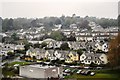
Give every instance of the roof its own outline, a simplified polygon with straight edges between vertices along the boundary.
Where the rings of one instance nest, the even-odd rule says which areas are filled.
[[[42,41],[45,42],[56,41],[54,39],[48,38]]]
[[[40,68],[44,69],[51,68],[55,68],[55,66],[47,66],[49,65],[43,66],[39,64],[34,64],[36,65],[28,65],[29,67]]]
[[[84,53],[86,56],[85,60],[89,60],[100,61],[100,58],[99,57],[103,54],[97,53]]]

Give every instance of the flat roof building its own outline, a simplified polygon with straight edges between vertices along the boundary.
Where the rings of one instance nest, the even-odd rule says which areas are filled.
[[[34,64],[36,65],[30,65],[20,66],[19,73],[20,76],[30,78],[52,78],[50,77],[57,78],[62,78],[63,70],[63,68],[62,67],[50,66],[43,66],[39,64]]]

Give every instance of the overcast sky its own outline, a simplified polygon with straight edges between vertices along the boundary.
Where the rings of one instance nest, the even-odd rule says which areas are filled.
[[[40,1],[36,0],[15,0],[17,1],[13,0],[9,0],[9,3],[8,0],[3,0],[5,1],[1,1],[0,6],[0,16],[2,16],[4,18],[12,18],[10,17],[14,18],[19,17],[36,18],[48,16],[58,16],[58,17],[62,15],[63,14],[67,16],[70,16],[75,13],[76,15],[81,16],[83,17],[88,15],[89,16],[102,17],[113,18],[117,18],[118,14],[118,1],[120,0],[104,0],[106,1],[102,0],[38,0]]]

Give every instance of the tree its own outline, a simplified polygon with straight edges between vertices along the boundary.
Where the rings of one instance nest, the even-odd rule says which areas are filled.
[[[13,57],[15,55],[14,52],[8,52],[7,54],[8,56]]]
[[[67,38],[68,41],[76,41],[76,38],[73,36],[69,36],[71,37]]]
[[[90,29],[89,25],[88,27],[89,22],[87,20],[83,20],[80,26],[80,27],[84,29],[85,28]]]
[[[25,49],[26,52],[30,47],[30,46],[34,46],[30,43],[27,43],[27,45],[26,43],[24,47]]]
[[[109,44],[108,58],[110,66],[111,67],[113,68],[114,67],[120,66],[120,31],[118,35],[118,36],[113,39],[112,38]]]
[[[55,21],[55,23],[56,25],[61,24],[61,21],[58,17]]]
[[[51,33],[50,37],[53,39],[54,39],[58,41],[62,41],[66,40],[66,35],[65,37],[63,33],[58,31],[55,31]]]
[[[60,47],[60,49],[65,50],[66,50],[70,49],[68,45],[68,43],[62,43]]]
[[[118,17],[118,25],[120,31],[120,14]]]
[[[19,40],[19,38],[16,33],[13,33],[11,36],[11,37],[14,41]]]
[[[43,48],[47,46],[47,43],[46,42],[42,42],[41,44],[41,48]]]
[[[40,44],[39,43],[35,43],[37,44],[34,44],[34,48],[40,48]]]
[[[80,57],[83,53],[82,49],[78,49],[77,52],[78,56],[79,56],[78,58],[80,61]]]

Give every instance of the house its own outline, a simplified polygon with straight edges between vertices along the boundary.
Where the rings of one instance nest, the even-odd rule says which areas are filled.
[[[33,64],[35,65],[30,65],[20,66],[19,71],[19,75],[23,77],[32,78],[37,78],[41,79],[44,78],[42,79],[53,78],[51,77],[56,78],[62,78],[63,76],[63,68],[62,67],[50,66],[46,66],[48,65],[43,66],[39,64]]]
[[[63,42],[61,41],[50,41],[47,46],[49,48],[60,48],[60,47]]]
[[[108,52],[108,43],[104,43],[102,46],[102,51],[107,52]]]
[[[3,55],[7,56],[7,53],[10,52],[14,52],[15,48],[15,45],[13,44],[2,44],[1,46],[0,53]]]
[[[67,42],[70,49],[77,50],[81,48],[81,43],[83,42],[77,42],[69,41],[71,42]]]
[[[54,54],[52,54],[56,51],[52,50],[46,50],[45,55],[46,58],[51,60],[55,60],[56,58]]]
[[[31,57],[35,56],[37,60],[38,59],[45,58],[45,50],[43,49],[35,48],[35,49],[32,47],[30,47],[30,49],[26,51],[26,55]]]
[[[46,58],[52,60],[60,59],[61,60],[66,60],[66,57],[69,51],[57,50],[46,50],[45,55]]]
[[[98,42],[95,44],[95,51],[100,50],[102,50],[102,44]]]
[[[24,50],[25,49],[24,46],[26,45],[16,45],[15,48],[15,50]]]
[[[92,62],[99,65],[102,64],[107,64],[108,63],[107,56],[105,54],[101,53],[83,53],[80,57],[80,62],[86,64],[91,64]]]
[[[71,51],[67,54],[67,57],[65,61],[67,63],[71,63],[79,60],[79,54],[78,56],[77,52]]]
[[[108,52],[108,43],[102,43],[98,42],[95,44],[95,48],[96,52],[98,50],[100,50],[104,52]]]
[[[91,35],[77,35],[76,38],[77,41],[93,41],[93,36]]]

